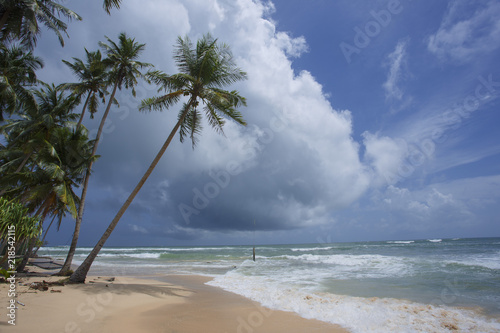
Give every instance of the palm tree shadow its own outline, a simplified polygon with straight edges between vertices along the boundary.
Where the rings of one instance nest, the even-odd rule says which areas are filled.
[[[84,284],[79,284],[71,285],[75,288],[91,295],[96,295],[110,292],[113,295],[120,295],[131,296],[135,294],[142,294],[157,298],[161,298],[166,296],[170,296],[186,298],[192,291],[185,288],[165,283],[161,283],[161,285],[155,285],[132,283],[114,283],[117,281],[113,278],[96,278]]]

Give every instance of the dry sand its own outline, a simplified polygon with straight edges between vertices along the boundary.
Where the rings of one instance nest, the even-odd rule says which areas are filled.
[[[15,327],[9,324],[7,314],[10,298],[8,294],[9,284],[0,284],[0,332],[30,332],[50,333],[69,332],[122,333],[126,332],[169,333],[213,333],[227,332],[248,333],[267,332],[271,333],[288,332],[349,332],[340,327],[319,321],[304,319],[293,313],[267,309],[241,296],[204,284],[209,278],[198,276],[167,276],[147,278],[117,277],[89,277],[86,284],[58,286],[50,286],[46,292],[30,289],[30,283],[37,281],[58,281],[59,277],[37,276],[17,279],[17,300],[25,305],[17,303]]]

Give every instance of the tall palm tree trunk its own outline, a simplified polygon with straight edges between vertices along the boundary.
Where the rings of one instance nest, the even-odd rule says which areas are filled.
[[[26,156],[18,168],[19,169],[16,169],[15,173],[19,173],[24,167],[28,161],[30,157],[35,153],[33,151],[26,155]]]
[[[0,20],[0,31],[2,30],[10,15],[11,9],[7,9],[9,10],[6,10],[4,14],[3,14],[1,19]]]
[[[76,250],[78,240],[82,221],[89,181],[93,164],[93,160],[91,160],[88,167],[85,175],[79,209],[75,223],[75,227],[69,251],[64,264],[60,271],[56,275],[64,275],[68,272],[71,267],[73,257]],[[103,115],[95,140],[93,149],[91,157],[95,156],[99,142],[104,126],[106,120],[110,110],[112,102],[114,99],[119,83],[120,82],[116,81],[111,96],[104,114]]]
[[[28,262],[30,257],[32,256],[32,252],[38,238],[37,237],[33,237],[29,242],[29,243],[27,251],[24,256],[23,259],[20,264],[16,269],[19,272],[23,272]]]
[[[93,92],[89,92],[89,95],[87,97],[82,110],[80,118],[77,124],[77,129],[79,129],[83,120],[86,109],[92,93]]]
[[[39,246],[33,251],[33,256],[36,256],[38,251],[43,245],[45,241],[47,235],[54,221],[57,216],[55,214],[45,232],[44,236],[43,236]]]
[[[183,122],[192,103],[191,101],[190,103],[178,121],[165,142],[152,162],[148,169],[120,209],[100,239],[91,252],[84,261],[70,277],[70,282],[77,283],[84,283],[88,272],[93,262],[109,237],[121,218],[132,202],[160,160],[179,128]]]

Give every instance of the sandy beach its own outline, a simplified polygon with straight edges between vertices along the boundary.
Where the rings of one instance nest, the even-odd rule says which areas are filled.
[[[0,322],[1,331],[26,332],[161,332],[167,333],[180,332],[236,332],[240,333],[265,332],[349,332],[340,327],[316,320],[305,319],[293,313],[267,309],[241,296],[203,284],[211,279],[201,276],[183,276],[121,277],[89,277],[84,285],[49,285],[45,291],[29,288],[35,282],[55,282],[61,278],[39,274],[35,276],[17,278],[17,304],[15,326],[10,324],[6,312],[10,300],[8,284],[0,284],[1,317]],[[29,271],[44,272],[31,266]]]

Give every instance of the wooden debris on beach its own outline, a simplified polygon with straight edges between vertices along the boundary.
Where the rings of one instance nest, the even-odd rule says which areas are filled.
[[[42,291],[46,291],[52,286],[65,286],[65,283],[62,281],[58,281],[48,282],[44,280],[41,282],[35,282],[31,283],[29,289],[39,290]]]
[[[113,282],[115,281],[115,277],[102,277],[98,276],[96,280],[103,280],[109,282]]]

